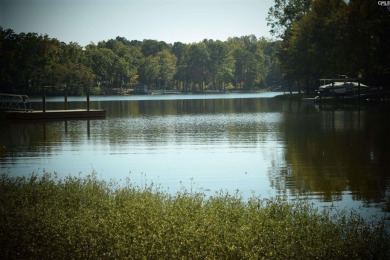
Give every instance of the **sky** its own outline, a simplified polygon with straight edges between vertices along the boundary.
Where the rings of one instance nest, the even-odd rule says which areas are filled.
[[[261,37],[271,38],[266,20],[268,10],[273,4],[274,0],[0,0],[0,26],[4,29],[12,29],[15,33],[28,32],[34,32],[40,34],[47,34],[50,38],[55,38],[66,43],[75,42],[83,46],[105,40],[113,39],[119,36],[131,40],[139,40],[150,39],[162,41],[169,43],[179,42],[188,43],[199,42],[205,39],[209,39],[225,41],[230,37],[239,37],[252,34]]]

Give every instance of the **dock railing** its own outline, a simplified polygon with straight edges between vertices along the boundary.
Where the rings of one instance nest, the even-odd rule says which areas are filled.
[[[30,110],[28,107],[28,101],[29,97],[26,95],[22,95],[10,94],[0,93],[0,110],[22,110],[26,111]]]

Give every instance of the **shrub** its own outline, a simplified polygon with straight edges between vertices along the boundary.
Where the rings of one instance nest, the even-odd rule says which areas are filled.
[[[20,258],[119,259],[227,259],[292,258],[297,259],[318,258],[322,259],[335,258],[389,259],[389,237],[385,230],[384,221],[366,221],[356,213],[327,211],[320,212],[313,206],[305,202],[288,202],[282,198],[261,198],[253,197],[245,201],[237,194],[232,195],[221,192],[209,197],[201,192],[190,192],[183,190],[172,196],[151,184],[143,189],[128,182],[124,185],[98,180],[95,174],[84,178],[78,177],[68,177],[61,180],[55,175],[45,173],[40,177],[34,174],[28,177],[10,177],[4,174],[0,179],[0,257],[7,259]]]

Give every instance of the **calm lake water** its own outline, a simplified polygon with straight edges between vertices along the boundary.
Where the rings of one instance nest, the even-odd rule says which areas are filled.
[[[221,190],[231,193],[239,191],[245,199],[253,194],[263,197],[285,195],[292,199],[308,199],[321,207],[328,206],[358,210],[365,216],[377,214],[381,216],[390,210],[390,110],[384,105],[321,107],[301,102],[282,101],[271,98],[275,93],[249,94],[183,95],[100,97],[91,97],[91,107],[107,109],[106,120],[30,121],[10,121],[0,117],[0,172],[15,176],[28,175],[32,173],[55,172],[60,176],[75,175],[88,175],[95,171],[98,177],[107,180],[113,178],[119,181],[128,177],[136,184],[141,186],[152,182],[173,193],[184,188],[204,191],[212,195]],[[63,109],[63,97],[47,98],[47,109]],[[68,108],[85,108],[85,98],[68,98]],[[41,109],[40,99],[32,99],[31,107]]]

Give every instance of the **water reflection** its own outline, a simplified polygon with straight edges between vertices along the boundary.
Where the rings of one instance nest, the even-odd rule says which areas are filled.
[[[273,169],[270,175],[272,185],[281,193],[288,193],[292,195],[313,195],[323,201],[337,201],[342,200],[344,194],[350,194],[354,200],[362,201],[366,204],[375,203],[382,203],[384,208],[389,202],[389,185],[390,173],[389,164],[390,154],[388,148],[390,144],[389,133],[389,113],[381,108],[366,107],[362,109],[358,107],[357,111],[339,110],[314,111],[307,113],[294,113],[284,117],[284,139],[286,143],[285,157],[286,165]]]
[[[0,120],[0,170],[15,175],[28,174],[39,169],[66,174],[90,173],[94,169],[104,178],[124,178],[130,172],[147,174],[149,180],[159,183],[173,191],[180,189],[181,183],[193,179],[201,187],[215,191],[223,188],[233,193],[237,188],[247,197],[253,191],[263,196],[285,194],[291,197],[302,196],[318,201],[341,203],[356,201],[382,208],[390,201],[389,136],[390,118],[386,108],[372,106],[343,109],[333,107],[321,108],[296,102],[284,102],[271,99],[234,98],[230,99],[164,100],[142,100],[94,101],[90,106],[107,109],[107,120],[54,121],[22,122]],[[61,109],[62,103],[48,103],[48,109]],[[82,103],[70,102],[69,108],[78,108]],[[133,174],[135,181],[143,181]]]

